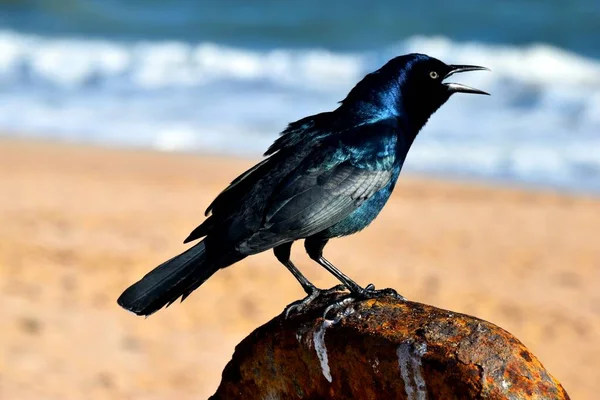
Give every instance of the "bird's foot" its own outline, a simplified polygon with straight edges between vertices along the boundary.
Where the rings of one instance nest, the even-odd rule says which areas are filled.
[[[331,288],[323,290],[322,289],[320,290],[321,294],[326,295],[339,292],[346,291],[347,289],[344,285],[340,284],[337,285]]]
[[[340,300],[335,302],[330,305],[324,310],[322,318],[327,321],[327,315],[334,309],[336,316],[347,314],[347,312],[342,311],[348,308],[346,307],[355,301],[355,298],[350,295]]]
[[[353,292],[328,306],[324,311],[323,315],[323,319],[327,319],[327,315],[332,311],[334,311],[336,315],[343,315],[348,314],[349,311],[353,313],[353,309],[350,309],[350,305],[357,300],[362,300],[389,296],[401,300],[407,300],[393,289],[389,288],[379,290],[375,290],[375,287],[372,283],[363,288],[357,292]]]
[[[388,296],[401,300],[406,300],[406,298],[400,294],[395,290],[391,288],[387,288],[378,290],[375,290],[375,286],[372,284],[370,284],[356,293],[352,293],[352,295],[359,299],[370,299],[383,297]]]
[[[374,299],[380,297],[389,296],[399,300],[406,300],[406,298],[391,288],[375,290],[375,286],[371,283],[357,292],[353,292],[331,304],[323,312],[323,319],[327,319],[327,315],[333,311],[334,311],[337,316],[341,315],[344,316],[355,311],[349,306],[357,300],[361,300]]]
[[[299,313],[303,311],[316,299],[320,296],[343,291],[346,289],[343,285],[337,285],[329,289],[319,289],[315,287],[304,299],[294,302],[287,306],[285,310],[285,317],[288,318],[291,312],[295,312]]]

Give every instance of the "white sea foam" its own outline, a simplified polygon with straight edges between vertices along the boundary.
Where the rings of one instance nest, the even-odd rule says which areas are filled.
[[[209,151],[259,154],[288,122],[309,114],[331,109],[360,78],[395,55],[411,52],[427,53],[448,62],[484,65],[492,69],[489,73],[462,74],[451,79],[490,91],[493,97],[455,96],[435,114],[416,142],[405,166],[409,169],[438,173],[455,173],[523,181],[531,181],[600,191],[600,62],[543,44],[521,47],[475,43],[457,43],[442,37],[413,37],[386,49],[362,53],[337,53],[315,49],[296,50],[280,49],[261,51],[228,47],[212,43],[102,41],[82,38],[48,38],[0,30],[0,130],[54,138],[129,146],[146,146],[164,150]]]
[[[5,83],[17,83],[21,80],[32,79],[58,86],[70,88],[97,82],[122,84],[127,83],[143,90],[187,86],[197,86],[220,80],[265,81],[283,85],[306,87],[323,90],[351,85],[364,70],[362,55],[337,54],[322,50],[289,51],[284,49],[260,52],[221,46],[211,43],[190,44],[181,42],[144,42],[130,43],[74,38],[50,39],[7,31],[0,31],[0,78]]]

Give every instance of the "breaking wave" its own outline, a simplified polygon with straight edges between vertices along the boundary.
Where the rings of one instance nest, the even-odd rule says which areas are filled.
[[[18,135],[125,146],[142,146],[165,150],[223,152],[241,154],[260,154],[288,122],[309,114],[331,109],[363,75],[377,68],[393,56],[410,52],[426,53],[450,63],[465,63],[488,66],[493,72],[465,74],[455,79],[491,92],[493,97],[456,96],[435,115],[417,140],[406,164],[407,168],[419,171],[531,182],[595,191],[600,189],[600,62],[544,44],[523,47],[454,42],[444,37],[412,37],[393,46],[369,52],[337,53],[319,49],[282,49],[262,50],[234,48],[213,43],[104,41],[80,38],[51,38],[0,30],[0,130]]]

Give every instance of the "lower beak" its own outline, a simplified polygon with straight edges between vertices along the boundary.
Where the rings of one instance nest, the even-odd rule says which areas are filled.
[[[450,93],[470,93],[475,94],[490,95],[487,92],[464,85],[456,83],[444,83]],[[450,65],[451,69],[450,72],[443,78],[445,79],[456,73],[484,70],[489,71],[489,69],[484,67],[467,65]]]

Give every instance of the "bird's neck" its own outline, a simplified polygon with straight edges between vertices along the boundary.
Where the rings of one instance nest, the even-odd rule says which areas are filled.
[[[403,136],[405,140],[410,146],[431,115],[429,111],[421,109],[415,104],[414,105],[404,101],[400,88],[394,85],[391,85],[384,90],[374,90],[369,93],[361,93],[361,99],[350,102],[345,102],[346,114],[348,118],[356,119],[355,123],[361,121],[364,123],[368,123],[391,118],[396,119],[399,129],[399,134]]]
[[[414,141],[421,127],[416,127],[409,121],[405,118],[397,117],[398,130],[397,134],[398,136],[397,147],[397,151],[400,156],[404,160]]]

